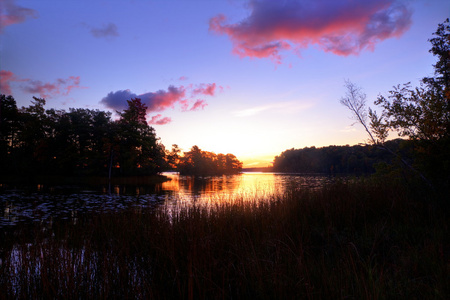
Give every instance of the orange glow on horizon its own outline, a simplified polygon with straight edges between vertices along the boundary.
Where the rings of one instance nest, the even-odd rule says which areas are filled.
[[[260,155],[262,156],[248,157],[237,157],[243,164],[243,168],[261,168],[272,167],[273,165],[273,161],[275,157],[275,155]]]

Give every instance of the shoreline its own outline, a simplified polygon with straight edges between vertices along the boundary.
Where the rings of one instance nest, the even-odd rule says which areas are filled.
[[[77,185],[79,184],[84,185],[115,184],[126,184],[151,185],[161,183],[172,180],[166,176],[157,174],[155,175],[127,176],[112,177],[110,180],[107,176],[72,176],[68,177],[60,176],[7,176],[9,177],[0,176],[0,185],[4,184],[8,185],[13,184],[25,185],[34,184],[72,184]]]

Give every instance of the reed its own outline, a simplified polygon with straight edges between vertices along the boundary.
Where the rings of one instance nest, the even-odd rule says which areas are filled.
[[[75,224],[65,221],[55,222],[51,228],[34,227],[16,231],[13,237],[6,234],[0,253],[0,299],[37,298],[90,299],[166,299],[170,298],[189,299],[293,299],[443,299],[449,295],[449,231],[447,219],[448,206],[434,205],[437,196],[427,196],[402,185],[380,180],[361,180],[350,182],[337,182],[315,190],[293,188],[284,194],[266,195],[263,201],[246,195],[205,206],[185,206],[178,209],[135,209],[86,217]]]

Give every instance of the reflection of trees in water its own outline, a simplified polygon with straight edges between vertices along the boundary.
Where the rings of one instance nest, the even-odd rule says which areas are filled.
[[[236,189],[239,185],[240,181],[240,175],[229,176],[224,175],[224,176],[201,177],[191,176],[182,176],[182,178],[179,182],[179,189],[187,191],[194,195],[204,195],[216,193],[227,192],[231,192]]]
[[[237,175],[211,176],[207,177],[183,176],[176,174],[164,174],[172,180],[154,185],[125,184],[117,185],[86,186],[81,187],[71,186],[54,186],[46,184],[36,185],[28,189],[18,190],[8,189],[6,185],[0,186],[0,228],[28,222],[51,222],[58,219],[64,219],[78,222],[81,217],[85,217],[94,212],[117,211],[130,208],[138,210],[144,207],[163,205],[175,210],[181,205],[204,204],[211,204],[235,200],[248,200],[253,201],[273,199],[272,195],[283,192],[291,188],[300,189],[307,187],[314,188],[321,185],[328,177],[318,176],[306,176],[266,173],[245,173]]]
[[[267,196],[274,193],[282,193],[287,189],[292,187],[297,188],[316,187],[322,184],[327,178],[323,176],[311,176],[265,173],[245,173],[237,175],[209,176],[206,177],[186,176],[175,174],[165,175],[173,180],[162,183],[162,190],[175,192],[182,197],[187,197],[191,196],[208,198],[212,196],[217,197],[225,196],[226,197],[234,195],[240,196],[244,195],[248,196],[255,195],[259,197]]]
[[[139,185],[141,186],[133,185],[114,185],[112,189],[111,188],[111,193],[118,195],[135,195],[135,196],[151,194],[156,194],[161,192],[161,184],[154,184],[152,185]],[[108,189],[105,187],[103,190],[104,193],[108,193]]]

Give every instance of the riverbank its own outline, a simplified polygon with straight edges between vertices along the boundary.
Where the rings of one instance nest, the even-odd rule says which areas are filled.
[[[22,176],[0,176],[0,184],[19,185],[40,184],[63,185],[106,185],[110,183],[115,185],[120,184],[145,185],[161,183],[170,180],[167,176],[161,175],[137,176],[117,176],[110,179],[105,176],[80,176],[76,177],[74,176],[70,177],[62,176],[30,176],[24,175]]]
[[[114,213],[108,213],[72,222],[62,220],[55,222],[51,228],[39,226],[4,236],[0,256],[0,288],[5,298],[57,298],[78,299],[107,298],[160,299],[164,298],[189,299],[376,299],[444,299],[450,292],[447,285],[449,278],[449,242],[448,207],[439,197],[419,188],[392,183],[388,180],[362,180],[350,182],[339,181],[316,190],[293,187],[281,195],[266,196],[266,201],[257,201],[245,195],[210,207],[196,206],[182,207],[178,210],[130,209]]]

